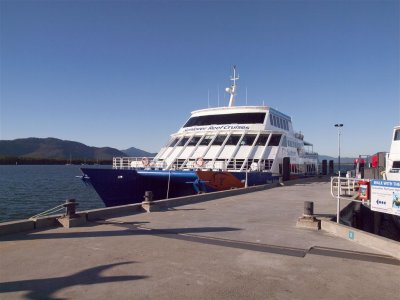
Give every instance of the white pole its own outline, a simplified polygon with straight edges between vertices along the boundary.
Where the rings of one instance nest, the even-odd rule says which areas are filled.
[[[337,224],[341,223],[340,222],[339,219],[340,221],[340,200],[341,188],[340,173],[339,174],[338,180],[337,201]]]

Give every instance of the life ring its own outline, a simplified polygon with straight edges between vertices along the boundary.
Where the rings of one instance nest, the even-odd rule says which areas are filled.
[[[204,164],[204,159],[201,157],[197,157],[199,158],[196,158],[195,162],[196,166],[202,167]]]
[[[148,166],[149,164],[149,159],[147,157],[143,157],[142,159],[142,163],[144,166]]]

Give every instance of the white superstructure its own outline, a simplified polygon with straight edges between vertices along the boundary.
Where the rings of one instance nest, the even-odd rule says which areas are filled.
[[[304,141],[301,133],[294,132],[290,117],[278,111],[266,106],[234,106],[234,99],[236,92],[236,82],[238,79],[235,68],[232,79],[233,85],[225,90],[230,94],[229,107],[212,108],[193,111],[190,118],[178,132],[172,135],[168,143],[160,151],[153,161],[159,165],[162,161],[164,169],[188,169],[199,168],[216,170],[245,171],[249,169],[256,171],[269,171],[276,174],[281,173],[279,166],[282,162],[283,157],[290,157],[292,173],[311,173],[316,172],[317,156],[312,150],[312,145]]]
[[[270,172],[274,174],[282,174],[282,162],[284,157],[290,158],[290,168],[291,174],[318,174],[318,155],[313,152],[312,144],[305,142],[302,133],[293,131],[292,118],[268,106],[234,106],[234,102],[237,88],[236,82],[239,78],[234,67],[232,81],[233,85],[225,90],[230,94],[229,106],[205,109],[193,111],[190,117],[180,130],[173,134],[166,145],[161,149],[155,158],[150,161],[130,160],[123,158],[114,160],[114,167],[153,168],[171,170],[190,170],[194,169],[232,171],[255,171]]]
[[[394,127],[391,144],[390,151],[386,156],[386,172],[385,170],[387,180],[391,180],[400,181],[400,125],[399,125],[395,127]]]

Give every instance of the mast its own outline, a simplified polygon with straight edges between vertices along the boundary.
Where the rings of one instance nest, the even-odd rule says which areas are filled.
[[[234,98],[236,94],[236,80],[240,79],[239,78],[239,76],[236,77],[236,67],[234,64],[233,69],[233,77],[231,77],[231,80],[233,81],[233,85],[232,83],[231,87],[226,88],[225,91],[230,94],[229,107],[235,106],[234,105]]]

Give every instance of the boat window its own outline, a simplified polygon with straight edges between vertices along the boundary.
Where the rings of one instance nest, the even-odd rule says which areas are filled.
[[[213,136],[209,135],[206,135],[201,142],[200,145],[209,145],[210,141],[212,140]]]
[[[197,145],[197,144],[201,137],[199,136],[195,136],[189,141],[188,146],[193,146]]]
[[[394,140],[400,140],[400,130],[396,130],[395,133]]]
[[[400,168],[400,161],[393,161],[392,168],[396,168],[394,169],[399,168]]]
[[[281,140],[281,135],[279,134],[272,134],[270,141],[268,145],[269,146],[279,146],[280,138]]]
[[[230,135],[226,143],[226,145],[237,145],[240,139],[241,135]]]
[[[177,146],[184,146],[188,140],[189,138],[190,137],[186,137],[182,138],[182,139],[178,144]]]
[[[252,134],[246,134],[243,138],[241,142],[241,145],[250,145],[250,147],[253,143],[256,137],[256,135]]]
[[[283,136],[282,142],[282,146],[285,147],[287,147],[287,141],[286,136]]]
[[[212,145],[222,145],[226,138],[226,135],[218,135],[215,139]]]
[[[190,118],[183,127],[200,126],[210,125],[227,124],[263,124],[265,117],[266,113],[237,113],[233,114],[228,114],[210,115],[194,117]]]
[[[269,136],[268,134],[261,134],[257,140],[256,145],[259,146],[265,146]]]
[[[285,130],[289,130],[289,121],[287,119],[279,117],[273,114],[270,114],[270,123],[271,125]]]
[[[177,138],[176,138],[170,143],[169,147],[174,147],[177,143],[179,141],[179,137]]]

